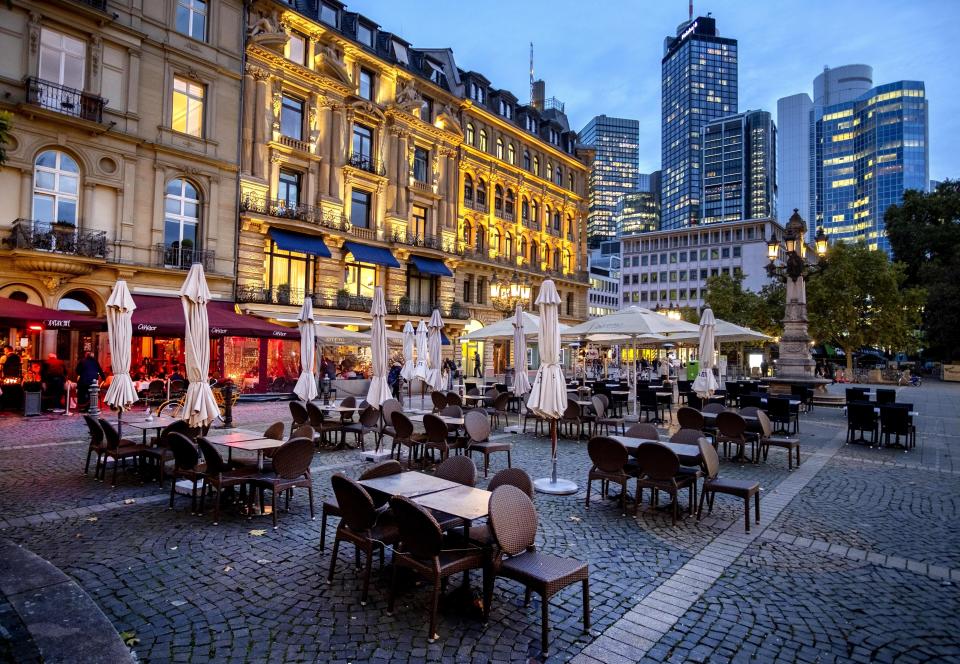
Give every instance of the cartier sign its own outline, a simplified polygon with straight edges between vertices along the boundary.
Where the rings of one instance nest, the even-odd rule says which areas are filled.
[[[158,326],[146,324],[142,323],[137,326],[138,331],[156,331]]]

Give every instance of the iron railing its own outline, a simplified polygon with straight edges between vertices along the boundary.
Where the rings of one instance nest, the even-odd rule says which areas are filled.
[[[106,0],[74,0],[74,1],[88,6],[97,10],[105,12],[106,10]]]
[[[213,271],[215,263],[215,251],[199,249],[189,246],[181,246],[176,243],[171,244],[157,243],[154,247],[154,264],[158,267],[187,270],[195,263],[201,263],[206,271]]]
[[[109,250],[105,231],[85,231],[72,224],[55,223],[19,218],[13,222],[11,233],[8,241],[12,248],[42,251],[92,258],[106,259]]]
[[[292,288],[287,285],[276,286],[271,288],[263,284],[246,284],[237,286],[236,302],[245,303],[272,304],[301,306],[306,292],[302,289]]]
[[[387,173],[382,163],[370,156],[359,154],[352,154],[347,161],[347,165],[374,174],[383,176]]]
[[[27,103],[35,105],[74,117],[102,124],[102,116],[105,100],[99,96],[34,77],[26,77],[25,82]]]
[[[391,239],[393,243],[404,244],[411,246],[446,251],[450,251],[450,246],[444,247],[441,236],[430,234],[413,234],[407,231],[398,229],[393,231]]]
[[[441,316],[446,319],[468,320],[470,316],[469,310],[456,302],[450,307],[444,307],[438,303],[411,301],[408,297],[403,297],[388,306],[388,313],[405,316],[411,316],[426,317],[430,316],[435,309],[440,310]]]

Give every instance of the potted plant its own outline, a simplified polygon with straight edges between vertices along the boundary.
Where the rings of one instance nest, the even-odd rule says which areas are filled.
[[[338,308],[345,309],[348,307],[350,300],[350,294],[346,289],[342,288],[337,290],[336,297],[337,304]]]
[[[291,290],[289,284],[282,284],[276,287],[276,300],[278,304],[290,304],[290,300]]]
[[[408,314],[410,311],[410,298],[405,295],[399,298],[398,307],[399,310],[398,313],[403,314]]]

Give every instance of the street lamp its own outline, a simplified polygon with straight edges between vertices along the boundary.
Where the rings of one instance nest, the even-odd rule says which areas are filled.
[[[530,298],[531,290],[530,284],[526,278],[522,279],[516,270],[509,280],[502,277],[494,277],[490,286],[490,297],[491,303],[495,308],[506,316],[512,314],[517,304],[528,302]]]
[[[770,278],[789,279],[794,282],[801,278],[810,276],[822,270],[824,266],[824,260],[829,244],[827,237],[821,225],[818,229],[815,238],[816,258],[811,262],[807,262],[807,246],[805,241],[806,227],[796,208],[785,229],[782,243],[772,234],[767,242],[768,256],[767,273]],[[786,256],[782,264],[777,261],[782,251]]]

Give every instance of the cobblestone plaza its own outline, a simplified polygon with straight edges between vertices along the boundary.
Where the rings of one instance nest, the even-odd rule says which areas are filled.
[[[581,490],[574,496],[536,496],[539,549],[590,562],[592,629],[583,635],[579,585],[563,592],[551,601],[551,662],[939,662],[960,661],[960,464],[951,454],[960,432],[960,386],[930,382],[919,388],[901,387],[897,400],[913,403],[918,415],[917,447],[909,452],[847,445],[843,412],[819,407],[800,418],[803,464],[789,471],[783,450],[772,450],[768,461],[757,465],[722,462],[721,475],[761,481],[761,524],[744,533],[741,501],[720,495],[711,517],[685,519],[671,527],[669,516],[644,505],[636,517],[614,500],[593,500],[589,510],[584,507],[588,461],[585,443],[561,438],[559,474],[577,481]],[[353,570],[351,546],[342,547],[333,584],[326,584],[335,525],[328,525],[326,551],[319,550],[320,502],[331,494],[330,475],[340,470],[355,478],[365,464],[357,451],[318,452],[312,465],[318,520],[310,521],[305,492],[297,493],[274,531],[267,515],[249,519],[227,510],[216,527],[209,516],[191,516],[188,498],[178,497],[174,511],[167,511],[168,491],[126,472],[115,489],[81,474],[88,440],[81,417],[49,416],[27,419],[11,416],[0,419],[0,537],[26,548],[59,568],[97,604],[118,632],[129,638],[139,662],[441,662],[539,661],[540,599],[524,607],[521,586],[499,579],[488,625],[441,605],[438,642],[426,642],[429,591],[424,585],[402,587],[395,614],[387,616],[388,573],[375,573],[368,604],[360,606],[361,575]],[[0,660],[36,661],[37,655],[9,602],[0,600]],[[550,441],[529,434],[513,436],[513,463],[537,477],[546,473]],[[278,419],[289,421],[287,403],[240,404],[235,415],[240,427],[261,428]],[[497,454],[491,460],[491,475],[505,465]]]

